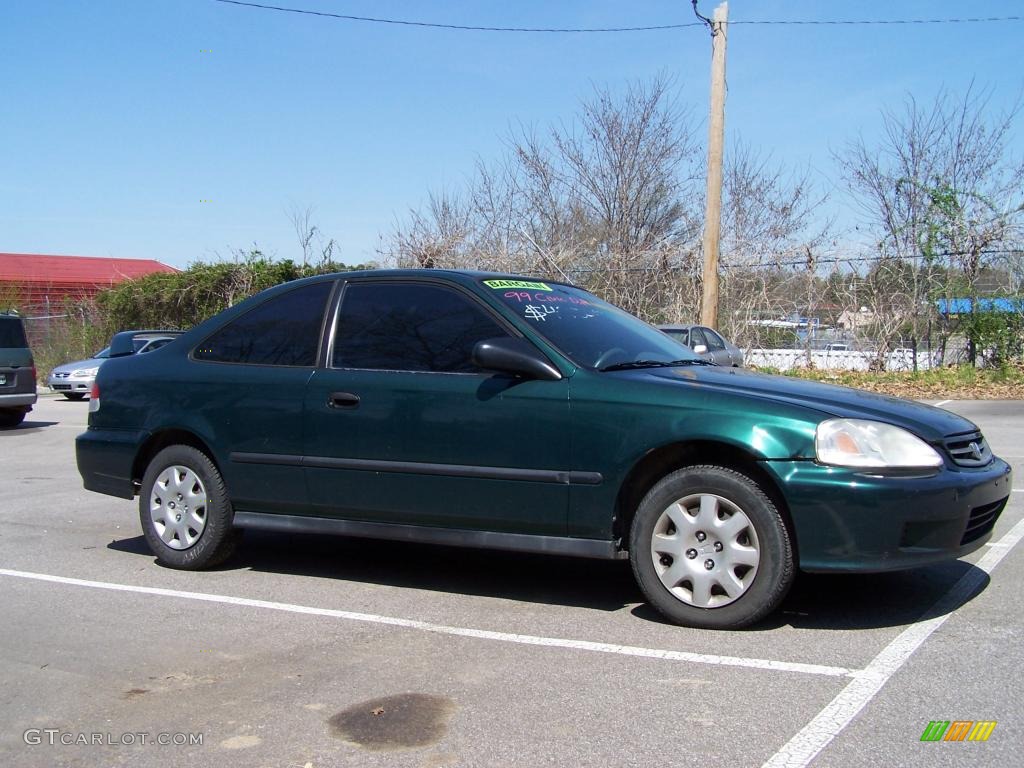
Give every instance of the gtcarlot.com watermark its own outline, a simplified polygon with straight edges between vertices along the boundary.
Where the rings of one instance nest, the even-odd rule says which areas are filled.
[[[41,745],[58,746],[126,746],[147,745],[170,746],[202,746],[204,733],[172,732],[151,733],[147,732],[127,732],[123,733],[103,732],[77,732],[51,728],[34,728],[24,731],[23,736],[24,743],[31,746]]]

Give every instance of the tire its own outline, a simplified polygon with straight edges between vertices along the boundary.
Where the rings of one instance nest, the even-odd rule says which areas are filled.
[[[793,550],[787,526],[773,502],[751,478],[735,470],[719,466],[702,465],[684,468],[667,475],[650,490],[637,509],[630,532],[630,559],[636,581],[652,606],[673,623],[685,626],[712,629],[731,629],[747,626],[775,610],[789,591],[795,572]]]
[[[139,500],[140,521],[145,539],[160,563],[176,569],[195,570],[213,567],[227,559],[235,549],[238,537],[233,525],[233,510],[221,475],[211,460],[202,452],[190,446],[174,445],[161,450],[150,462],[143,477]]]
[[[86,393],[73,393],[65,392],[63,394],[66,399],[72,401],[81,401],[86,397]]]
[[[20,409],[4,409],[0,411],[0,428],[13,428],[19,426],[25,419],[27,411]]]

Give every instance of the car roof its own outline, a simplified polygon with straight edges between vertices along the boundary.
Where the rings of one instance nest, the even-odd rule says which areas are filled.
[[[174,338],[182,334],[184,331],[150,331],[146,332],[133,332],[133,338],[147,341],[168,338]]]
[[[483,279],[498,279],[528,281],[538,281],[578,288],[566,279],[554,279],[546,276],[478,270],[431,268],[399,268],[397,269],[373,269],[326,273],[290,282],[313,282],[317,281],[369,277],[416,277],[420,278],[434,276],[453,278],[464,281],[475,281]]]

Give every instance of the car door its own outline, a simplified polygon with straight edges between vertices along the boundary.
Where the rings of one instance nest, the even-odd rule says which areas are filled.
[[[703,359],[714,361],[714,359],[702,328],[698,327],[690,328],[689,343],[690,348],[696,352],[698,346],[702,346],[706,349],[702,352],[698,353]]]
[[[714,330],[704,327],[700,329],[706,341],[709,355],[711,360],[719,365],[726,366],[731,366],[733,362],[729,351],[723,339]]]
[[[569,435],[567,381],[532,381],[478,370],[469,359],[476,341],[515,334],[513,327],[464,289],[425,279],[361,279],[345,285],[336,316],[327,367],[316,370],[308,386],[305,401],[305,470],[313,512],[319,515],[349,519],[519,533],[565,535],[568,500]]]
[[[307,385],[319,358],[324,317],[335,281],[324,281],[293,288],[275,295],[220,327],[193,349],[185,366],[178,365],[174,357],[167,358],[167,375],[160,384],[175,407],[172,414],[178,421],[163,426],[179,426],[209,439],[237,511],[304,514],[309,504],[302,466],[303,434],[303,404]]]

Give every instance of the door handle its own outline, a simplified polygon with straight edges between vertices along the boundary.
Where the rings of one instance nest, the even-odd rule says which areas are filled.
[[[360,399],[358,395],[346,392],[334,392],[329,395],[327,403],[328,407],[333,408],[339,408],[350,409],[358,406]]]

